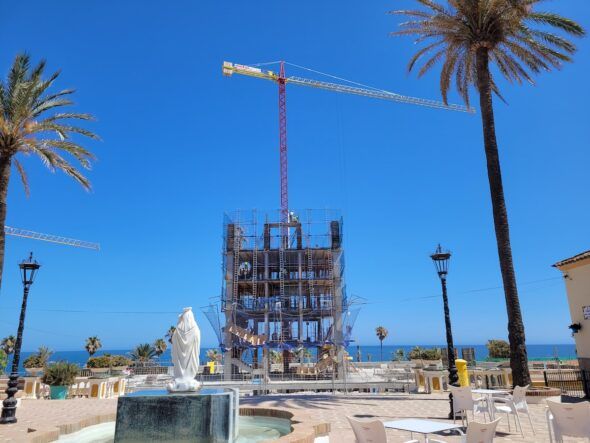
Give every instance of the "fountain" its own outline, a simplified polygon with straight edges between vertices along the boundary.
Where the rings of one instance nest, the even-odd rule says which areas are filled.
[[[114,443],[125,443],[149,441],[194,443],[233,442],[237,436],[237,422],[239,411],[239,396],[236,389],[200,389],[200,385],[195,379],[199,367],[200,331],[192,313],[192,308],[188,307],[180,314],[177,326],[172,338],[172,359],[174,367],[174,379],[165,390],[151,390],[139,391],[118,399]]]

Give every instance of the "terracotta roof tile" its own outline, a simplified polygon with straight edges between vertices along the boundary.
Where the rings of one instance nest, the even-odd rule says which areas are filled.
[[[590,259],[590,250],[583,252],[574,256],[560,261],[554,264],[553,267],[557,267],[558,268],[562,266],[570,264],[586,259]]]

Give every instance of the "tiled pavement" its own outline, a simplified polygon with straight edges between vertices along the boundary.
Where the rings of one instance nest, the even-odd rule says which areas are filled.
[[[324,394],[296,395],[292,394],[261,397],[248,397],[241,399],[242,406],[260,406],[299,410],[304,409],[316,420],[329,422],[332,428],[329,441],[337,443],[354,442],[354,437],[345,416],[361,418],[377,418],[384,421],[405,418],[424,418],[445,421],[448,410],[448,398],[442,395],[406,394],[351,394],[347,396]],[[34,440],[34,435],[49,432],[56,436],[59,432],[57,425],[67,432],[71,432],[80,427],[114,419],[116,407],[116,399],[97,400],[83,399],[58,401],[38,400],[24,400],[17,414],[19,421],[16,425],[0,425],[0,443],[10,442],[45,441],[49,440]],[[544,405],[530,405],[536,435],[533,435],[527,420],[523,419],[524,439],[513,429],[509,434],[505,417],[499,425],[497,441],[502,443],[515,442],[549,442]],[[409,433],[395,430],[387,430],[388,443],[404,442],[410,439]],[[452,435],[444,435],[437,438],[450,442],[460,442],[459,437]],[[573,442],[585,440],[568,439]]]
[[[11,442],[27,442],[42,443],[55,440],[60,433],[60,427],[62,433],[70,433],[87,426],[115,419],[117,399],[76,399],[55,401],[45,400],[32,400],[24,399],[17,411],[17,423],[9,425],[0,425],[0,443]]]
[[[291,409],[305,408],[315,419],[331,423],[330,441],[335,443],[354,442],[354,436],[347,421],[346,416],[369,419],[375,418],[385,421],[406,418],[421,418],[445,421],[449,410],[448,398],[443,395],[406,394],[372,395],[368,394],[332,395],[289,395],[245,398],[240,402],[244,405],[253,405]],[[498,426],[496,441],[504,443],[513,442],[548,442],[549,439],[545,414],[546,406],[538,404],[529,405],[536,434],[532,433],[525,415],[522,419],[524,438],[516,432],[512,420],[512,432],[509,432],[505,415]],[[403,442],[410,440],[410,433],[388,429],[387,433],[388,443]],[[441,435],[437,437],[431,436],[449,442],[460,442],[460,437],[449,434]],[[583,439],[566,439],[566,442],[587,441]],[[414,434],[414,438],[420,437]]]

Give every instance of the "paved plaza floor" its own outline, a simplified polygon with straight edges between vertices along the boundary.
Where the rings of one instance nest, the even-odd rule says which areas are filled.
[[[419,418],[450,422],[447,418],[449,407],[448,395],[434,394],[362,394],[336,395],[326,394],[292,395],[249,397],[242,400],[240,404],[289,409],[305,408],[315,419],[331,423],[330,441],[335,443],[354,442],[355,438],[346,418],[348,416],[360,419],[376,419],[387,421],[408,418]],[[549,438],[545,413],[547,406],[539,404],[529,405],[536,434],[532,433],[529,423],[525,415],[522,420],[524,439],[514,428],[513,422],[509,433],[505,415],[499,424],[495,441],[502,442],[549,442]],[[404,442],[411,439],[408,432],[387,429],[387,441],[391,443]],[[431,437],[450,442],[460,442],[460,437],[455,434],[441,434]],[[586,439],[564,438],[568,442],[582,442]],[[414,438],[422,439],[419,435],[414,434]]]
[[[317,394],[292,394],[258,397],[246,397],[241,399],[241,406],[255,406],[279,408],[289,410],[305,410],[315,420],[331,423],[330,441],[336,443],[354,442],[355,440],[346,418],[348,416],[364,419],[377,419],[385,421],[407,418],[419,418],[446,421],[449,405],[447,396],[439,394],[353,394],[345,395]],[[85,399],[59,401],[39,400],[24,400],[17,414],[19,420],[17,424],[0,426],[0,443],[11,442],[39,442],[52,441],[45,438],[37,439],[41,434],[58,436],[60,432],[72,432],[82,427],[114,419],[116,410],[116,399],[95,400]],[[524,432],[524,439],[512,426],[512,432],[508,430],[505,417],[500,421],[496,442],[549,442],[545,415],[546,405],[530,405],[536,436],[532,432],[527,419],[522,420]],[[410,433],[387,429],[388,443],[404,442],[410,439]],[[445,434],[435,437],[451,443],[461,441],[457,435]],[[578,439],[566,439],[567,442],[586,441]]]

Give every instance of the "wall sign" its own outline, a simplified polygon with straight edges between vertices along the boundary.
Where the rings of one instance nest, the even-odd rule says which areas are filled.
[[[586,320],[590,320],[590,306],[583,306],[583,312],[585,321]]]

